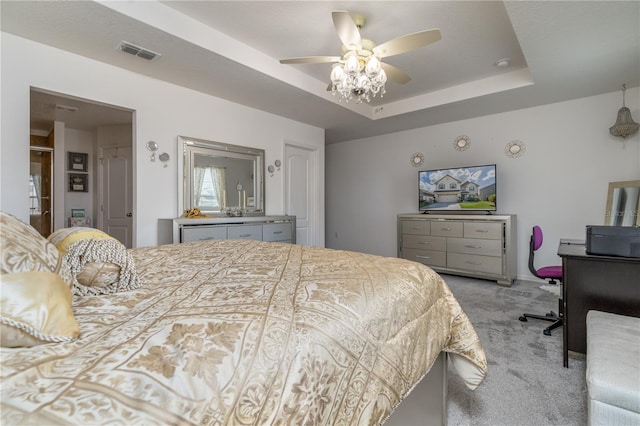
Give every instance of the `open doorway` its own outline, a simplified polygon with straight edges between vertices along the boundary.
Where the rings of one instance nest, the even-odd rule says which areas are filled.
[[[134,111],[124,108],[32,87],[30,93],[30,139],[49,140],[47,148],[34,148],[35,154],[30,155],[30,179],[33,183],[28,194],[34,222],[42,228],[42,223],[49,222],[49,228],[38,229],[44,234],[67,226],[90,226],[109,233],[109,224],[115,216],[125,218],[118,222],[118,232],[114,236],[129,248],[134,245],[135,226],[133,211],[135,185],[133,181],[135,156],[133,127]],[[129,152],[129,160],[119,172],[126,173],[127,178],[122,180],[117,188],[111,188],[107,194],[102,186],[105,182],[102,152],[115,148],[123,152]],[[38,175],[47,171],[45,166],[35,164],[40,152],[48,152],[51,157],[50,166],[50,186],[48,199],[41,187],[43,179]],[[105,210],[105,195],[110,197]],[[114,212],[114,205],[120,210]]]

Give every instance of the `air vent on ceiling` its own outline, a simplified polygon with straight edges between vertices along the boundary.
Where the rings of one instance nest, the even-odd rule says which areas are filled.
[[[162,55],[160,54],[125,41],[121,41],[118,47],[121,51],[141,58],[150,61],[156,59]]]
[[[68,105],[56,104],[55,107],[56,111],[57,110],[68,112],[75,112],[79,109],[77,107],[69,106]]]

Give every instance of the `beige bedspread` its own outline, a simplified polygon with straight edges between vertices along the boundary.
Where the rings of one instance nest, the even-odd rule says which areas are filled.
[[[80,325],[81,336],[76,342],[15,349],[1,348],[1,424],[227,424],[348,425],[381,423],[414,385],[424,376],[441,350],[460,355],[456,359],[465,361],[469,387],[475,387],[486,373],[486,361],[475,331],[442,279],[426,266],[404,260],[304,246],[252,241],[217,241],[134,249],[133,254],[142,285],[140,289],[108,295],[76,297],[73,310]]]

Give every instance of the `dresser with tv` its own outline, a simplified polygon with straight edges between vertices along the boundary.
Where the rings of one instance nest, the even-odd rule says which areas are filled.
[[[425,264],[438,272],[494,280],[501,286],[511,286],[517,275],[517,260],[516,215],[511,215],[430,214],[401,214],[397,215],[398,239],[398,257],[416,261]]]

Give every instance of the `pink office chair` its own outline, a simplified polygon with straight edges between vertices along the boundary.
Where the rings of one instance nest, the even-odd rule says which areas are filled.
[[[533,275],[539,278],[549,280],[549,284],[557,284],[557,281],[562,281],[562,266],[546,266],[536,269],[534,265],[534,258],[535,252],[542,246],[543,240],[543,234],[540,226],[534,226],[530,240],[529,261],[529,269]],[[543,330],[544,335],[550,336],[552,330],[563,325],[563,305],[561,297],[558,302],[558,315],[552,311],[544,315],[538,315],[525,313],[518,319],[525,322],[530,318],[553,322],[551,325]]]

